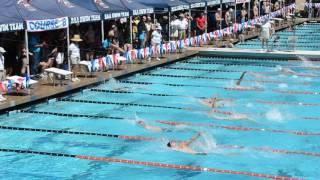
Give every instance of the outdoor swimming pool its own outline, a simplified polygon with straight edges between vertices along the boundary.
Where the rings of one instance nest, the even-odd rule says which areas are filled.
[[[255,179],[259,177],[277,178],[279,176],[316,179],[320,176],[319,167],[320,150],[319,83],[320,72],[308,63],[270,60],[227,58],[194,57],[176,63],[138,74],[116,82],[112,80],[106,83],[63,98],[36,105],[32,107],[0,117],[0,159],[1,165],[0,178],[13,179],[212,179]],[[192,155],[170,150],[166,145],[169,139],[186,140],[193,136],[198,130],[204,132],[204,137],[200,141],[206,145],[202,147],[197,144],[199,151],[206,151],[208,155]],[[234,100],[217,109],[215,114],[219,116],[228,116],[232,113],[246,114],[253,120],[219,120],[210,116],[211,108],[203,105],[199,101],[213,96]],[[152,132],[135,124],[140,118],[153,125],[176,130],[172,132]],[[244,72],[246,73],[240,87],[233,86]],[[288,68],[294,70],[296,74],[286,74],[279,71]]]
[[[274,50],[284,51],[296,49],[295,50],[317,51],[320,49],[320,42],[319,44],[320,36],[320,23],[309,23],[305,24],[302,24],[295,27],[295,31],[290,31],[287,29],[282,31],[276,32],[269,42],[270,49],[273,45]],[[239,48],[252,49],[261,49],[261,42],[259,38],[254,38],[256,39],[249,40],[242,43],[239,43],[235,46]],[[277,34],[280,38],[279,43],[275,43],[273,42],[274,38]],[[297,41],[290,41],[294,36],[296,40]]]

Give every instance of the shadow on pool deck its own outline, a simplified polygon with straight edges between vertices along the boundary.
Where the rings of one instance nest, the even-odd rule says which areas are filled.
[[[80,82],[69,82],[69,84],[62,86],[53,86],[48,84],[48,81],[44,81],[40,80],[38,84],[33,86],[30,90],[30,95],[23,96],[7,95],[4,96],[8,99],[4,102],[0,102],[0,113],[3,113],[21,108],[29,106],[33,104],[53,98],[60,97],[68,94],[69,93],[75,92],[85,88],[89,86],[93,86],[106,81],[110,79],[110,77],[117,78],[128,76],[133,74],[139,72],[175,62],[185,58],[187,58],[197,54],[199,51],[187,51],[180,54],[174,54],[166,55],[165,58],[160,61],[156,61],[146,62],[143,64],[131,64],[121,65],[121,70],[116,71],[100,72],[95,73],[96,77],[80,78]]]

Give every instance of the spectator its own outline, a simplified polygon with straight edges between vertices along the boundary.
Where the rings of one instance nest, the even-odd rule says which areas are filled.
[[[158,50],[162,40],[162,36],[161,33],[162,29],[161,26],[157,26],[155,31],[153,31],[152,36],[152,41],[151,39],[152,44],[155,48],[156,52],[155,51],[156,59],[156,60],[160,60],[159,58],[159,54],[157,50]]]
[[[114,31],[112,30],[111,29],[108,33],[108,35],[106,39],[102,42],[102,46],[106,51],[107,49],[107,54],[112,54],[117,52],[115,51],[121,51],[119,52],[124,53],[124,50],[118,46],[118,45],[114,40]]]
[[[216,28],[217,29],[221,29],[222,17],[221,18],[222,14],[221,8],[218,8],[217,12],[215,14]]]
[[[5,79],[6,74],[4,66],[5,60],[4,56],[3,54],[7,51],[2,47],[0,47],[0,82],[4,81]]]
[[[181,13],[179,16],[180,18],[180,20],[178,28],[179,36],[179,40],[182,40],[186,38],[186,31],[188,28],[189,24],[187,18],[185,18],[185,15]]]
[[[146,28],[146,34],[145,43],[145,47],[149,47],[151,44],[150,45],[151,39],[152,29],[153,25],[152,18],[149,16],[147,16],[147,20],[145,24]]]
[[[202,14],[196,19],[197,29],[197,35],[201,35],[205,32],[207,25],[207,21],[205,16],[204,13],[200,13]]]
[[[71,40],[72,42],[69,47],[69,52],[71,63],[71,69],[74,69],[79,63],[81,59],[80,58],[80,53],[79,42],[80,42],[84,41],[80,38],[80,35],[76,34],[75,34]]]
[[[170,35],[171,39],[175,41],[178,40],[179,35],[179,31],[178,31],[180,23],[180,21],[178,20],[176,15],[175,14],[172,18],[172,20],[170,24],[171,33]]]
[[[94,58],[94,54],[96,42],[96,34],[94,30],[92,25],[90,25],[87,32],[84,35],[84,39],[86,43],[87,46],[86,47],[87,52],[86,55],[86,60],[88,61],[93,59]]]
[[[247,22],[246,21],[247,11],[244,6],[243,9],[241,11],[241,23]]]
[[[254,19],[255,19],[259,17],[259,12],[258,5],[256,2],[253,6],[253,15]]]
[[[21,68],[20,73],[22,76],[26,76],[27,74],[26,75],[28,67],[27,51],[24,45],[21,48],[21,52],[19,52],[20,56],[19,54],[19,60],[21,64]],[[29,52],[29,57],[33,55],[33,54]]]
[[[225,20],[226,24],[227,27],[232,26],[233,23],[232,22],[233,16],[232,18],[233,14],[233,9],[232,8],[228,8],[230,9],[226,12],[225,16]]]
[[[167,41],[169,40],[168,35],[169,29],[169,25],[168,16],[163,16],[160,20],[160,22],[159,22],[161,26],[162,30],[162,33],[161,31],[164,40]]]
[[[266,23],[262,25],[261,35],[260,38],[261,36],[262,45],[262,49],[264,49],[264,43],[266,44],[266,48],[268,51],[268,41],[270,37],[271,31],[271,25],[269,21],[268,20],[265,22]]]
[[[138,25],[138,31],[139,47],[137,47],[141,49],[145,47],[145,43],[146,33],[147,31],[145,21],[146,23],[146,16],[143,16]]]
[[[29,41],[30,51],[33,54],[30,65],[31,65],[30,72],[32,75],[36,75],[38,73],[38,69],[37,69],[40,62],[41,49],[43,45],[43,44],[40,43],[40,38],[38,34],[32,34],[30,37]]]
[[[132,24],[133,39],[134,40],[136,40],[138,36],[138,25],[140,21],[138,16],[136,16],[133,21]]]

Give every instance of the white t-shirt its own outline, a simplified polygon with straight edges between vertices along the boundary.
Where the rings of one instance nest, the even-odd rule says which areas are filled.
[[[178,30],[178,29],[180,22],[180,20],[176,19],[177,20],[173,20],[170,24],[173,32],[174,31]]]
[[[153,31],[152,34],[152,44],[160,44],[162,39],[162,37],[161,33],[160,33],[156,30],[157,31]]]
[[[70,57],[77,58],[81,59],[80,58],[80,51],[79,46],[73,43],[71,43],[69,47],[70,55]]]
[[[265,23],[267,24],[262,25],[262,31],[269,32],[270,32],[271,26],[270,22]]]
[[[0,70],[3,71],[4,69],[4,57],[1,53],[0,58]]]
[[[182,19],[184,20],[179,20],[179,24],[178,29],[180,30],[184,30],[188,29],[188,22],[186,18]]]

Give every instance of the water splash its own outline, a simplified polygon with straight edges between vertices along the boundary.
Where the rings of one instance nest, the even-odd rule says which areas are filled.
[[[288,84],[284,83],[282,83],[278,85],[279,88],[284,89],[288,88]]]
[[[275,122],[284,122],[284,118],[285,119],[282,113],[277,109],[272,109],[268,111],[265,115],[267,119],[267,120]]]
[[[195,147],[198,152],[211,153],[219,153],[219,149],[217,147],[217,142],[215,138],[210,134],[205,132],[202,132],[201,137],[202,138],[195,142],[193,144],[194,148]]]

